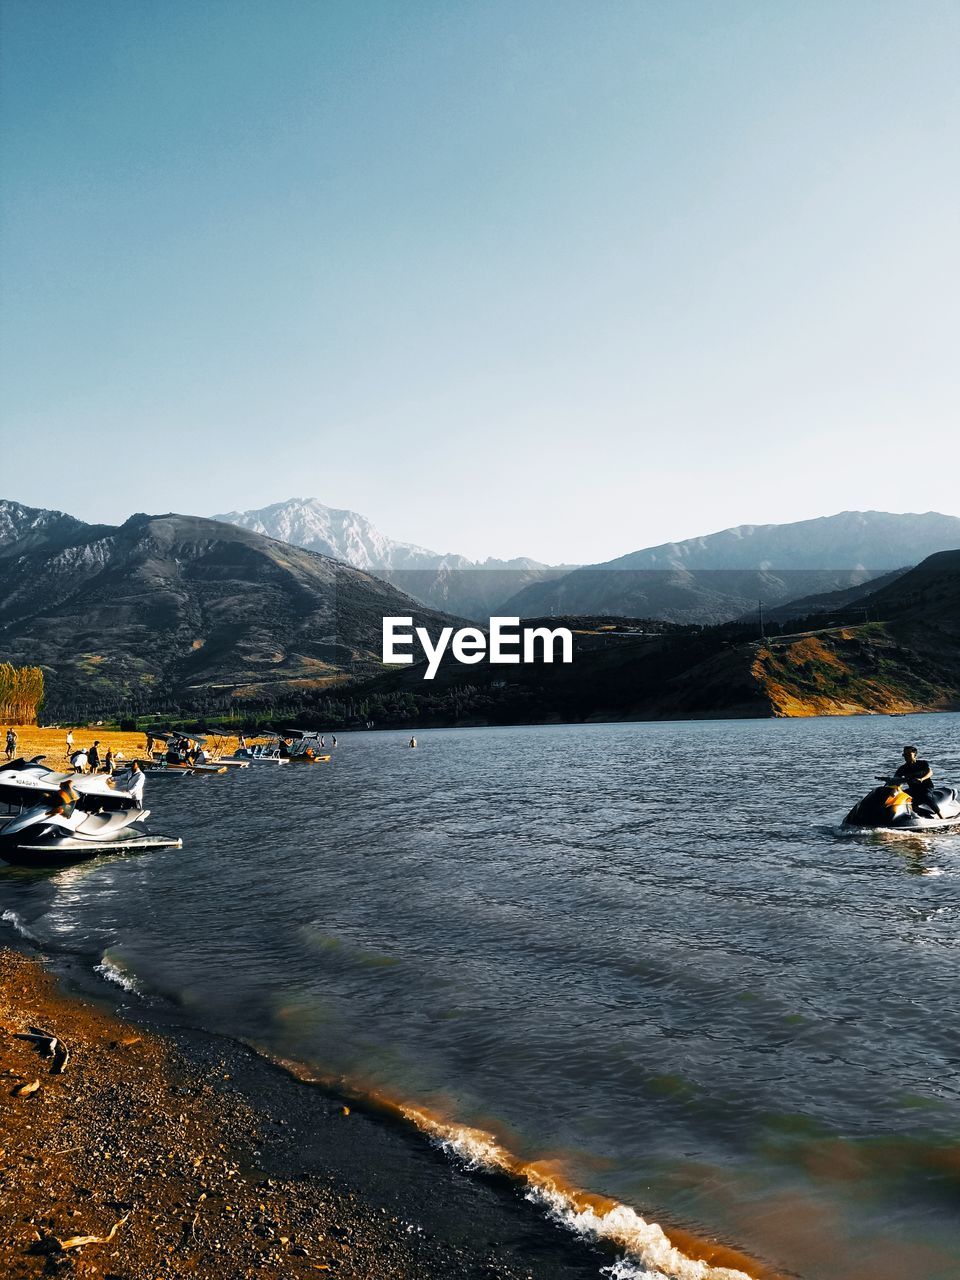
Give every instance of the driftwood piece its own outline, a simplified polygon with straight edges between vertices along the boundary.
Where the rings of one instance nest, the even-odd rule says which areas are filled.
[[[29,1041],[35,1044],[43,1056],[53,1058],[51,1074],[60,1074],[65,1070],[70,1058],[70,1052],[68,1046],[54,1033],[36,1026],[30,1026],[27,1033],[15,1033],[15,1038]]]
[[[30,1095],[38,1091],[40,1087],[40,1083],[39,1079],[35,1079],[34,1081],[17,1086],[13,1091],[13,1096],[21,1097]]]
[[[182,1240],[185,1245],[188,1241],[196,1238],[198,1221],[199,1222],[202,1204],[207,1198],[207,1193],[202,1193],[197,1202],[192,1220],[188,1223],[184,1223]]]
[[[68,1249],[82,1249],[84,1244],[109,1244],[129,1216],[129,1213],[124,1213],[123,1217],[115,1221],[106,1235],[70,1235],[67,1240],[61,1240],[54,1236],[54,1240],[60,1245],[60,1250],[67,1254]]]
[[[53,1064],[51,1070],[51,1074],[63,1074],[70,1059],[70,1051],[66,1044],[58,1038],[53,1050]]]

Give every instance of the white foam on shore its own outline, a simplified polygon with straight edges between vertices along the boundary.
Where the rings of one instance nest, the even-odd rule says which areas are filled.
[[[623,1257],[610,1266],[601,1268],[601,1274],[608,1277],[612,1280],[657,1280],[663,1273],[651,1272],[648,1268],[641,1267]]]
[[[718,1265],[684,1252],[658,1223],[649,1221],[631,1207],[608,1197],[591,1194],[569,1183],[554,1163],[523,1161],[499,1143],[494,1135],[479,1129],[450,1122],[418,1106],[389,1096],[378,1088],[357,1088],[340,1076],[327,1075],[300,1062],[279,1056],[255,1042],[243,1041],[256,1052],[281,1067],[302,1083],[316,1085],[409,1122],[439,1149],[467,1169],[502,1175],[521,1185],[526,1199],[543,1210],[548,1220],[582,1238],[622,1249],[623,1255],[600,1269],[600,1274],[613,1280],[757,1280],[758,1274],[772,1279],[773,1273],[760,1262],[752,1273],[739,1267]],[[707,1248],[713,1243],[704,1238],[702,1244]]]
[[[141,989],[133,977],[125,972],[123,968],[110,958],[108,954],[104,954],[100,962],[94,966],[94,971],[100,975],[104,980],[112,983],[133,994],[141,994]]]
[[[24,922],[21,916],[16,912],[10,909],[5,909],[0,916],[3,922],[9,925],[16,932],[21,936],[31,942],[39,944],[40,940],[37,936]]]
[[[463,1162],[468,1168],[503,1173],[522,1181],[527,1199],[541,1206],[556,1223],[584,1238],[609,1242],[625,1250],[626,1256],[603,1270],[617,1280],[753,1280],[746,1272],[689,1257],[676,1247],[657,1223],[649,1221],[629,1206],[615,1202],[604,1208],[594,1208],[595,1198],[577,1194],[540,1165],[520,1163],[488,1133],[475,1129],[443,1123],[417,1108],[401,1105],[402,1114],[448,1154]]]

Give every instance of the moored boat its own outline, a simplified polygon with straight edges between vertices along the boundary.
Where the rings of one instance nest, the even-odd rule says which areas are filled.
[[[148,834],[141,826],[151,812],[143,808],[137,790],[127,790],[105,775],[64,774],[45,768],[42,756],[29,761],[17,760],[0,770],[0,859],[12,865],[44,867],[66,866],[104,853],[158,848],[183,847],[180,838]]]

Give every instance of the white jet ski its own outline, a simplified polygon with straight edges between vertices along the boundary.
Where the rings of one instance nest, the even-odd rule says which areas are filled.
[[[0,859],[13,865],[33,867],[57,867],[94,857],[102,853],[183,846],[181,839],[147,834],[139,827],[149,815],[135,796],[124,790],[105,775],[62,774],[46,768],[39,756],[30,761],[18,760],[0,770]]]

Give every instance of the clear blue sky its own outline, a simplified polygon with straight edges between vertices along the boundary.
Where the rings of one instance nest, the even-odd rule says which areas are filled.
[[[0,495],[110,521],[138,510],[208,513],[304,495],[362,511],[390,535],[444,550],[587,562],[737,523],[795,519],[851,507],[959,512],[956,458],[960,313],[960,6],[953,0],[721,0],[470,0],[2,0],[2,325]]]

